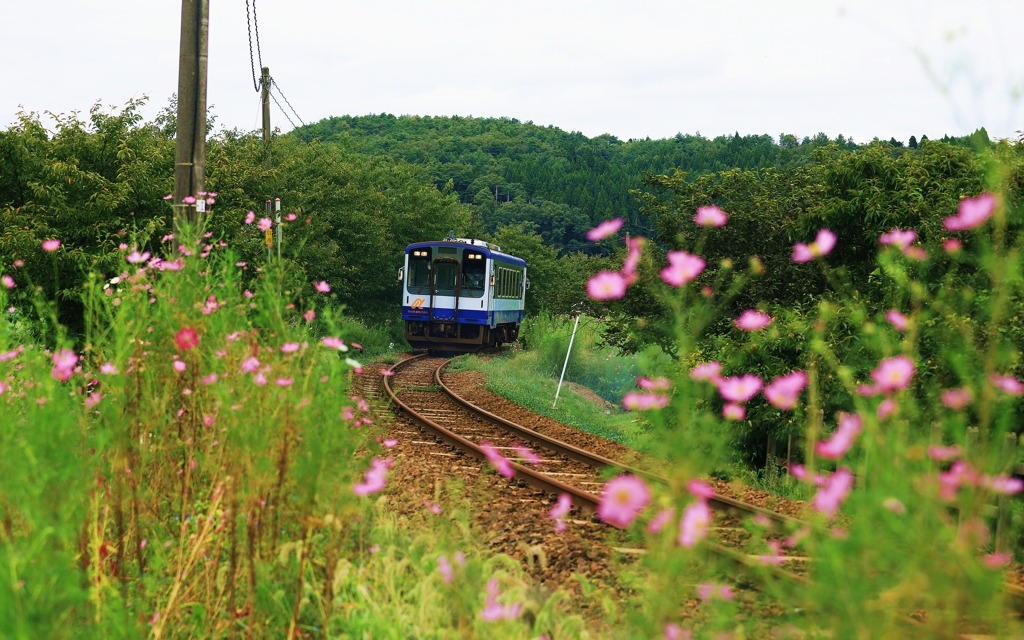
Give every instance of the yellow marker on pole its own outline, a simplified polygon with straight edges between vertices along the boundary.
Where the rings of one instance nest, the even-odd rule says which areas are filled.
[[[273,233],[271,229],[267,229],[265,232],[265,243],[268,248],[273,245]]]

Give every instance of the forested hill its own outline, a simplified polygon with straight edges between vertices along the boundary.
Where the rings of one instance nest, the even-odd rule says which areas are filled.
[[[677,134],[674,138],[622,140],[608,134],[590,138],[582,134],[507,118],[393,116],[381,115],[332,117],[296,130],[300,138],[340,144],[373,156],[387,156],[422,167],[429,179],[442,190],[449,182],[464,203],[472,204],[488,233],[510,224],[531,221],[547,243],[564,251],[593,250],[583,234],[598,221],[621,215],[631,233],[653,234],[652,221],[639,215],[639,204],[629,191],[640,188],[642,173],[669,174],[676,168],[697,175],[729,169],[783,168],[810,163],[815,148],[835,141],[843,149],[854,150],[858,145],[840,135],[832,141],[823,133],[802,140],[793,135],[782,135],[779,142],[768,135],[722,136],[711,139],[699,135]]]

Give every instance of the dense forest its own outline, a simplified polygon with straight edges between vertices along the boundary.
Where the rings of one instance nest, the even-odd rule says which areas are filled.
[[[841,134],[832,140],[824,133],[802,138],[792,134],[720,136],[713,138],[681,133],[666,139],[632,139],[624,141],[607,134],[591,138],[551,126],[544,127],[510,118],[433,117],[380,115],[333,117],[295,130],[293,134],[309,141],[316,139],[375,157],[385,157],[415,165],[440,189],[453,188],[463,203],[470,205],[488,233],[493,233],[510,224],[524,224],[535,229],[547,244],[563,252],[595,252],[596,248],[584,238],[586,231],[602,220],[621,216],[629,233],[652,236],[655,228],[654,220],[641,214],[640,202],[629,192],[640,187],[643,174],[664,174],[679,170],[695,176],[733,169],[757,171],[768,169],[784,170],[812,164],[815,150],[831,145],[842,151],[853,151],[861,147]],[[956,138],[944,137],[944,141],[960,146],[989,142],[983,129],[972,137]],[[905,148],[916,149],[920,142],[912,135]],[[893,139],[886,143],[894,149],[904,147],[904,143]]]

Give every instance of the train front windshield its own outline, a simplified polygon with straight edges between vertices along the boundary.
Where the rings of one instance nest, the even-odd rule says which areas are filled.
[[[429,294],[431,261],[431,250],[428,248],[415,250],[409,254],[409,270],[407,286],[409,294]]]
[[[461,297],[479,298],[483,296],[485,284],[486,266],[485,256],[481,253],[467,250],[465,253],[462,265],[462,279]]]
[[[458,263],[454,261],[439,261],[435,263],[435,294],[445,296],[452,296],[455,294],[456,280],[458,273]]]

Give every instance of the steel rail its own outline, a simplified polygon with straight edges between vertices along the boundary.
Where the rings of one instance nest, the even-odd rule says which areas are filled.
[[[390,384],[389,376],[383,375],[383,388],[389,399],[405,416],[429,431],[454,448],[462,451],[482,461],[488,461],[487,456],[479,446],[465,438],[451,431],[422,415],[400,400]],[[549,493],[566,493],[572,496],[573,505],[588,513],[595,513],[600,500],[598,496],[535,471],[515,462],[509,461],[519,478],[536,489]],[[391,373],[428,354],[421,354],[402,361],[391,368]]]
[[[402,414],[434,434],[452,447],[469,454],[482,461],[487,461],[487,456],[476,444],[421,415],[398,398],[390,383],[390,375],[382,375],[382,385],[389,400],[398,407]],[[530,486],[549,493],[562,492],[570,494],[573,498],[573,505],[588,513],[595,513],[600,500],[598,496],[552,478],[514,462],[509,461],[513,468],[521,474],[520,478]],[[743,567],[767,572],[776,577],[806,585],[812,584],[807,578],[794,574],[776,566],[767,566],[743,553],[730,549],[719,544],[708,541],[706,547],[709,552],[721,558]],[[394,365],[389,370],[391,374],[428,354],[419,354]],[[439,381],[439,368],[435,372],[435,381]],[[759,508],[743,503],[738,504],[755,509]],[[560,443],[577,451],[584,450]],[[489,416],[502,420],[493,414],[485,412]],[[546,437],[526,429],[542,438]],[[612,463],[619,467],[624,466]]]
[[[447,396],[461,406],[481,417],[502,427],[535,444],[549,449],[597,469],[609,467],[666,485],[670,484],[668,479],[653,473],[624,464],[545,435],[496,415],[468,401],[457,394],[442,381],[441,374],[451,361],[447,360],[438,367],[434,376],[435,382]],[[713,509],[733,515],[738,512],[760,514],[777,522],[798,528],[806,523],[801,520],[728,497],[717,494],[708,500],[709,504]]]

